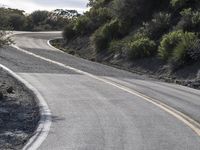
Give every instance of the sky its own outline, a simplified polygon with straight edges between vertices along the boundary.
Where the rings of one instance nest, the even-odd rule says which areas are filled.
[[[24,10],[28,13],[30,13],[36,10],[47,10],[62,9],[74,9],[81,13],[88,9],[86,6],[88,2],[88,0],[0,0],[0,4],[3,5],[13,8],[21,9]]]

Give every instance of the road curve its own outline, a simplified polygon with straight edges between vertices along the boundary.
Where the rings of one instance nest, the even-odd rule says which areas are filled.
[[[44,142],[39,146],[38,150],[135,150],[200,150],[200,137],[191,126],[184,122],[184,116],[182,119],[166,110],[164,104],[175,110],[189,117],[198,124],[200,121],[200,91],[177,85],[165,83],[149,79],[147,77],[134,74],[92,62],[87,61],[58,51],[48,45],[47,40],[54,38],[59,37],[60,33],[51,32],[53,33],[25,33],[14,36],[16,45],[27,52],[23,52],[18,49],[10,47],[0,50],[0,63],[11,69],[37,89],[45,99],[48,104],[52,114],[52,125],[48,135]],[[155,104],[148,100],[157,101]],[[185,120],[189,123],[193,124],[191,121]]]

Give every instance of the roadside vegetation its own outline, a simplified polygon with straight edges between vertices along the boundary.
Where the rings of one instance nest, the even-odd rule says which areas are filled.
[[[7,36],[8,34],[6,31],[2,30],[0,32],[0,48],[4,46],[9,45],[12,43],[12,39],[11,41],[10,37]]]
[[[57,9],[53,11],[49,12],[50,11],[36,11],[30,14],[26,14],[23,10],[14,9],[2,7],[0,9],[0,21],[1,19],[0,26],[0,30],[5,30],[32,31],[45,31],[58,30],[62,30],[65,25],[69,23],[72,19],[78,17],[79,15],[79,13],[75,10],[67,10]]]
[[[159,78],[162,76],[173,78],[177,78],[171,76],[175,75],[178,78],[182,77],[184,78],[188,77],[193,79],[196,78],[198,70],[200,70],[200,34],[200,0],[90,0],[88,5],[91,9],[82,15],[76,18],[66,25],[63,32],[64,41],[57,40],[54,44],[63,49],[79,56],[130,70],[154,74],[159,74]],[[189,69],[185,76],[181,74],[177,75],[176,72],[188,67],[192,68],[193,65],[193,71]],[[193,73],[191,78],[190,73]]]

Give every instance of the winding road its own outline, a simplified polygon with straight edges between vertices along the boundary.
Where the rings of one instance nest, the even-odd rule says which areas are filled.
[[[200,150],[200,91],[182,86],[160,82],[146,77],[121,70],[72,56],[62,52],[52,47],[48,44],[48,40],[61,36],[60,32],[44,32],[38,33],[24,32],[13,36],[16,46],[3,49],[0,52],[0,64],[4,65],[12,70],[38,90],[47,103],[51,112],[52,123],[49,131],[42,131],[48,134],[43,141],[35,142],[30,149],[38,148],[40,150]]]

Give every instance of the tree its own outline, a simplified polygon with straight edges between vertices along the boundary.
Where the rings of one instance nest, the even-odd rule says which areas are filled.
[[[49,12],[47,11],[34,11],[30,16],[32,20],[34,25],[40,25],[38,24],[46,20],[48,17]]]
[[[8,21],[10,25],[13,29],[14,30],[23,30],[25,26],[26,18],[24,16],[16,14],[13,14],[9,16]]]
[[[149,19],[152,15],[152,13],[156,10],[164,10],[168,8],[170,2],[168,1],[170,0],[115,0],[113,6],[113,11],[114,11],[116,16],[121,19],[124,20],[133,22],[137,22],[139,20],[145,19]]]

